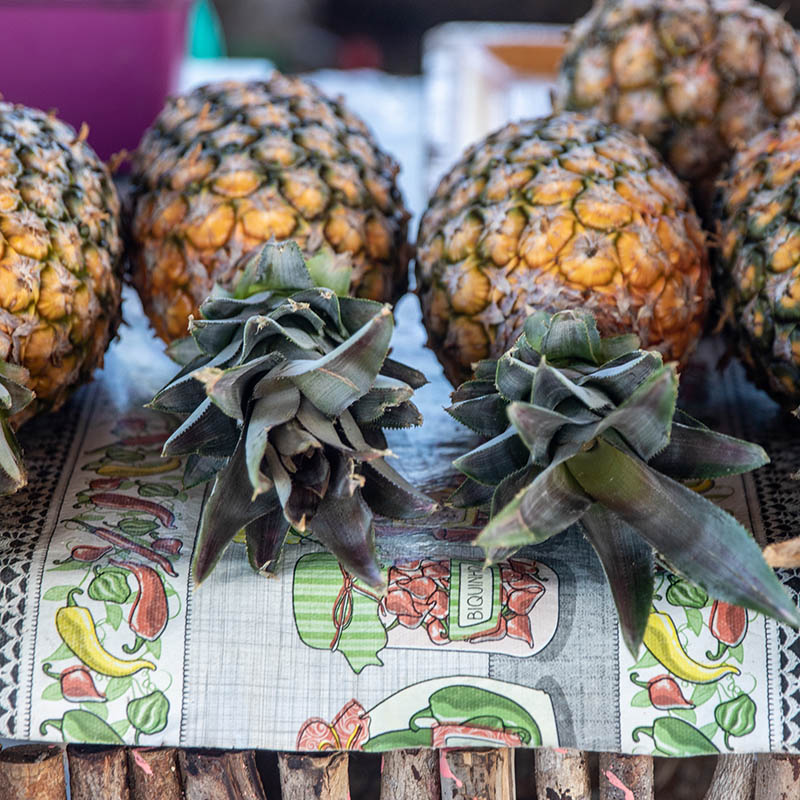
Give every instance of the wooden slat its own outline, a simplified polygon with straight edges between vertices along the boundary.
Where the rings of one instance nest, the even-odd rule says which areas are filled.
[[[278,760],[281,784],[282,800],[349,800],[348,756],[347,752],[339,752],[331,755],[322,755],[279,753]]]
[[[757,757],[754,800],[800,800],[800,756],[796,756],[781,754],[762,754]]]
[[[178,761],[183,781],[186,800],[267,800],[256,766],[254,751],[239,751],[207,752],[178,750]]]
[[[751,800],[754,791],[755,779],[756,757],[752,755],[731,754],[718,757],[711,784],[703,800]]]
[[[385,753],[382,760],[380,800],[440,800],[441,794],[438,757],[437,751],[427,749],[399,750]]]
[[[506,748],[494,748],[485,750],[440,750],[440,766],[441,796],[442,800],[515,800],[514,761],[513,751]]]
[[[177,751],[173,748],[158,749],[140,748],[133,748],[128,751],[128,771],[131,787],[131,800],[182,800],[183,796],[177,760]]]
[[[63,748],[55,745],[23,745],[9,748],[0,752],[0,800],[66,800],[66,788],[63,753]]]
[[[538,748],[535,752],[535,773],[537,800],[591,800],[591,785],[587,755],[584,751],[558,748]]]
[[[643,755],[627,755],[608,753],[601,753],[599,761],[599,774],[600,800],[653,800],[654,796],[653,779],[653,762],[652,757]]]
[[[100,797],[108,800],[131,800],[128,785],[127,758],[125,749],[121,747],[111,747],[99,749],[70,745],[67,749],[67,756],[69,767],[69,780],[72,800],[95,800]]]

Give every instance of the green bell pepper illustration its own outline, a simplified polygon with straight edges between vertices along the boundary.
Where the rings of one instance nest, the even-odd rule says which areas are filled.
[[[729,744],[729,736],[740,737],[745,736],[755,729],[756,704],[748,695],[742,694],[735,698],[718,704],[714,711],[715,720],[724,733],[724,745],[730,750],[734,749]]]
[[[641,733],[652,737],[659,755],[670,756],[687,756],[713,754],[719,752],[714,743],[699,730],[687,722],[677,717],[658,717],[651,727],[642,726],[635,729],[632,734],[633,741],[638,743]]]
[[[429,697],[429,705],[415,713],[409,720],[409,728],[415,732],[422,727],[418,721],[431,718],[442,724],[469,724],[517,734],[525,745],[540,746],[542,742],[540,730],[537,723],[529,713],[517,703],[496,693],[481,688],[459,685],[441,688]],[[490,721],[490,725],[484,725],[477,720]]]
[[[703,589],[686,580],[670,576],[670,585],[666,592],[666,600],[672,605],[698,609],[704,607],[708,601],[708,595]]]
[[[48,727],[52,726],[60,730],[64,743],[85,743],[115,745],[121,745],[125,743],[114,729],[98,716],[90,712],[80,709],[74,709],[66,712],[61,719],[51,719],[43,721],[40,726],[40,734],[46,735]]]
[[[99,571],[89,585],[87,594],[92,600],[120,603],[125,603],[130,597],[131,591],[126,578],[127,572],[114,566]]]
[[[128,703],[126,711],[127,718],[136,731],[135,744],[139,745],[139,738],[141,734],[150,735],[162,731],[167,724],[169,709],[169,701],[162,691],[157,690],[147,695],[133,700]]]

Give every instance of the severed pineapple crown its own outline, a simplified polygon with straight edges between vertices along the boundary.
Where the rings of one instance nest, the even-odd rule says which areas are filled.
[[[22,367],[0,360],[0,496],[12,494],[26,485],[27,480],[20,448],[16,440],[12,423],[12,418],[32,403],[36,395],[24,385],[29,381],[29,372]]]
[[[335,294],[350,286],[350,261],[322,251],[305,263],[296,243],[279,244],[266,244],[242,260],[225,288],[217,286],[201,307],[202,318],[190,321],[190,337],[174,344],[171,353],[185,368],[153,399],[152,407],[182,415],[186,419],[165,444],[163,455],[189,454],[185,478],[189,486],[213,478],[214,484],[204,509],[194,563],[195,579],[202,582],[238,531],[245,530],[250,563],[258,570],[268,569],[278,556],[290,526],[301,532],[308,530],[337,557],[344,568],[375,586],[383,582],[374,555],[373,513],[400,519],[430,514],[436,504],[409,484],[384,459],[390,454],[382,429],[419,426],[422,417],[410,398],[427,380],[420,372],[387,358],[394,323],[389,305]]]
[[[640,350],[636,336],[600,337],[592,314],[567,310],[553,315],[539,311],[528,318],[518,342],[497,360],[478,362],[474,379],[455,390],[450,415],[490,440],[453,462],[468,477],[451,498],[458,506],[490,505],[491,518],[477,540],[494,562],[523,546],[541,542],[579,522],[601,561],[613,593],[625,642],[634,653],[641,644],[653,597],[654,551],[671,567],[721,600],[753,609],[798,626],[800,615],[747,531],[731,516],[677,481],[742,473],[763,466],[769,459],[760,446],[714,432],[676,408],[678,377],[674,365],[665,365],[659,352]]]

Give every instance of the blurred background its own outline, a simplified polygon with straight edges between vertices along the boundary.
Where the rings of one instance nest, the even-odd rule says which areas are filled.
[[[268,57],[287,71],[299,71],[324,67],[377,67],[392,72],[411,74],[419,72],[421,67],[421,39],[426,30],[443,22],[457,20],[535,22],[568,24],[589,10],[592,0],[535,0],[501,3],[489,0],[312,0],[214,0],[230,56]],[[767,5],[787,10],[787,19],[800,26],[800,1],[766,0]]]

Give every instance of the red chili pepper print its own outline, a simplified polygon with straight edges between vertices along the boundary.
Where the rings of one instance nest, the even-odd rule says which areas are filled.
[[[73,560],[86,563],[90,563],[96,561],[109,553],[114,548],[109,545],[103,546],[83,545],[79,545],[72,548],[70,556]]]
[[[647,689],[650,701],[655,708],[661,710],[666,710],[682,708],[687,709],[695,708],[695,705],[685,698],[680,687],[672,676],[666,674],[655,677],[646,682],[639,680],[638,673],[634,672],[630,677],[633,683]]]
[[[83,665],[77,665],[66,668],[60,674],[53,672],[50,662],[43,664],[44,673],[49,677],[59,680],[62,694],[66,700],[77,703],[84,702],[102,701],[106,700],[106,696],[98,691],[95,686],[93,678],[88,668]]]
[[[175,528],[175,518],[172,511],[160,504],[136,497],[121,494],[109,493],[99,493],[88,497],[89,501],[97,507],[113,510],[133,511],[153,514],[166,528]]]
[[[154,540],[152,544],[153,549],[170,555],[176,555],[180,553],[183,543],[180,539],[172,537],[165,537]]]
[[[137,637],[136,642],[132,648],[122,647],[128,652],[133,652],[141,647],[143,640],[154,641],[160,637],[168,623],[168,605],[164,586],[160,576],[156,570],[148,566],[128,561],[122,561],[111,559],[110,564],[130,570],[136,579],[138,586],[138,593],[131,610],[128,621],[130,629]]]
[[[353,750],[362,750],[364,741],[368,738],[370,718],[363,706],[354,699],[343,707],[331,723],[319,718],[311,718],[305,722],[298,734],[296,745],[297,750],[307,752],[344,749]]]

